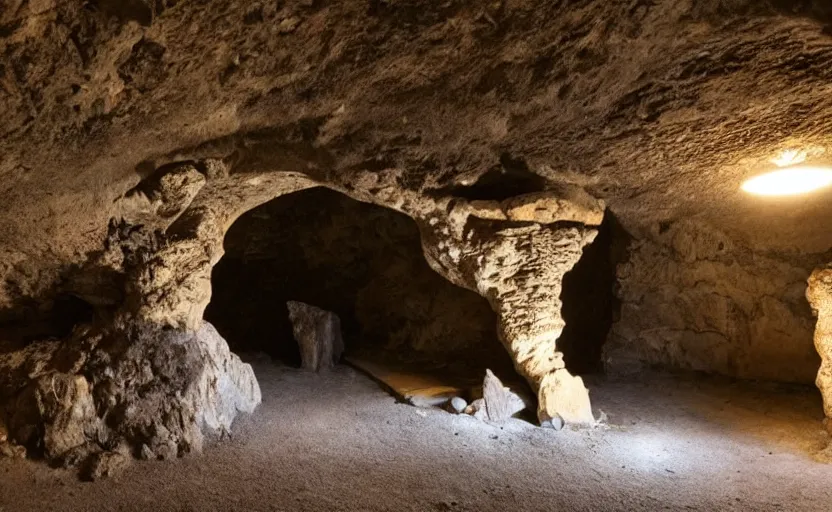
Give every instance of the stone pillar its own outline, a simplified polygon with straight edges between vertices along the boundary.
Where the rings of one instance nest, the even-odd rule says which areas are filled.
[[[200,327],[204,311],[211,299],[211,274],[213,266],[221,255],[224,232],[210,211],[195,210],[189,212],[168,230],[167,235],[159,248],[147,253],[134,268],[127,269],[126,299],[121,312],[123,317],[151,324],[194,331]]]
[[[458,203],[446,219],[435,217],[422,225],[423,249],[427,260],[436,271],[454,283],[476,291],[489,300],[499,319],[498,331],[500,338],[513,358],[517,371],[524,376],[537,392],[539,404],[538,415],[542,424],[562,425],[566,424],[585,425],[594,424],[588,393],[580,377],[573,376],[564,368],[563,355],[557,349],[556,343],[564,328],[560,297],[563,277],[580,259],[584,247],[595,239],[603,214],[603,205],[596,202],[596,207],[586,209],[583,218],[575,213],[580,209],[570,202],[570,208],[563,208],[563,201],[548,210],[540,205],[541,199],[539,193],[531,199],[537,206],[528,217],[512,216],[507,203],[490,205]],[[513,198],[508,204],[525,206],[521,198]],[[562,220],[551,210],[558,208],[568,219]]]
[[[822,394],[827,428],[832,427],[832,265],[815,270],[808,280],[808,286],[806,296],[818,320],[814,337],[815,347],[821,358],[821,366],[816,379],[816,384]]]

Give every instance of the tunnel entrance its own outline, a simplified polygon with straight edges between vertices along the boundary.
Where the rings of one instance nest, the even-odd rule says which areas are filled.
[[[226,339],[236,353],[264,353],[286,364],[299,367],[300,356],[287,309],[287,301],[300,301],[335,313],[340,317],[346,357],[422,372],[439,372],[456,381],[472,379],[481,386],[486,367],[504,377],[523,381],[515,374],[510,357],[496,337],[496,317],[485,299],[472,292],[455,286],[431,270],[422,254],[419,231],[413,219],[389,209],[357,201],[329,189],[317,188],[282,196],[240,216],[225,237],[225,257],[214,267],[212,279],[212,300],[204,315]]]

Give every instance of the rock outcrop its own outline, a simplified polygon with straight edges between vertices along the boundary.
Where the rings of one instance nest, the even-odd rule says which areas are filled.
[[[96,281],[115,291],[98,301],[97,328],[63,342],[35,344],[6,356],[10,378],[3,385],[10,434],[20,444],[40,448],[49,459],[76,462],[105,451],[124,450],[144,457],[167,458],[201,448],[203,432],[226,431],[238,412],[251,412],[261,398],[252,370],[229,352],[227,344],[202,317],[211,295],[211,270],[223,254],[223,239],[230,225],[241,213],[280,195],[323,184],[355,198],[391,208],[411,216],[420,228],[423,253],[432,268],[451,282],[477,292],[488,300],[498,317],[498,333],[519,371],[538,393],[540,421],[587,425],[594,422],[587,391],[579,377],[570,376],[555,345],[564,325],[559,309],[562,278],[580,258],[583,247],[594,239],[605,205],[572,186],[568,192],[548,191],[508,199],[495,208],[506,212],[506,220],[482,220],[471,202],[452,196],[436,197],[396,186],[402,171],[392,168],[375,173],[359,173],[350,179],[276,170],[254,173],[209,159],[167,166],[141,187],[137,200],[126,201],[121,219],[113,219],[106,249],[91,260]],[[317,370],[333,364],[343,348],[338,323],[332,314],[301,304],[288,304],[306,367]],[[89,294],[97,287],[82,279],[74,283]]]
[[[430,217],[422,227],[424,252],[432,267],[453,282],[476,291],[488,299],[498,316],[498,334],[513,358],[517,371],[526,378],[538,394],[539,405],[538,416],[543,423],[557,417],[570,424],[590,425],[594,422],[588,394],[580,377],[572,377],[565,367],[562,353],[557,350],[556,342],[563,330],[560,295],[563,277],[577,263],[585,246],[593,241],[602,217],[596,210],[603,211],[603,204],[596,203],[593,208],[579,208],[572,203],[567,221],[558,220],[556,215],[549,214],[550,224],[528,223],[521,225],[501,225],[499,221],[471,219],[469,203],[462,201],[453,204],[448,218]],[[575,216],[573,208],[584,213]]]
[[[71,465],[82,463],[104,452],[119,451],[165,459],[202,449],[204,435],[230,432],[232,422],[239,413],[251,413],[260,401],[260,392],[251,367],[229,352],[227,344],[207,322],[194,332],[169,330],[161,331],[152,326],[132,325],[124,329],[112,328],[106,331],[82,330],[66,341],[51,341],[34,344],[21,351],[0,356],[0,395],[3,405],[0,411],[8,426],[10,440],[46,457],[50,461]]]

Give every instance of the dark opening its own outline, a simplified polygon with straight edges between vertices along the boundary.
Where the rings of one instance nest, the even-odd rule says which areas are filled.
[[[60,293],[54,296],[41,298],[39,302],[32,300],[22,302],[13,310],[0,312],[0,352],[7,350],[17,350],[34,341],[56,340],[68,337],[78,325],[93,322],[94,308],[91,304],[76,296],[68,293]]]
[[[472,185],[465,187],[452,187],[448,189],[443,189],[441,193],[472,200],[495,200],[499,201],[520,195],[546,190],[546,179],[530,171],[524,160],[512,158],[510,154],[504,153],[500,159],[500,165],[493,167],[485,173]]]
[[[562,313],[566,326],[558,342],[559,349],[563,352],[566,366],[572,373],[581,374],[600,372],[602,368],[602,349],[620,305],[614,293],[617,265],[623,261],[627,253],[628,235],[611,213],[607,211],[595,241],[584,249],[584,253],[578,263],[564,278],[561,296],[562,302]]]
[[[57,338],[63,338],[71,334],[74,328],[78,325],[93,322],[94,308],[91,304],[80,298],[74,295],[68,294],[60,294],[54,299],[51,313],[49,317],[51,330]]]
[[[496,317],[483,297],[455,286],[431,270],[422,254],[418,228],[411,218],[380,206],[361,203],[329,189],[317,188],[283,196],[242,215],[226,234],[224,257],[214,269],[212,301],[206,311],[205,319],[214,324],[235,352],[264,352],[291,365],[299,365],[300,357],[288,316],[286,301],[301,301],[333,312],[340,316],[347,355],[476,375],[480,382],[486,367],[507,376],[514,375],[512,361],[496,337]]]

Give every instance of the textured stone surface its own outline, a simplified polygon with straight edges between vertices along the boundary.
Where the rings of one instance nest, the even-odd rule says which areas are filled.
[[[508,387],[504,386],[501,380],[495,376],[491,370],[487,370],[483,383],[483,399],[488,419],[493,422],[502,422],[510,418],[525,408],[523,400],[516,394],[511,391]]]
[[[649,244],[651,230],[693,218],[743,245],[735,264],[711,260],[707,240],[685,242],[684,228],[677,242],[641,246],[621,278],[625,311],[616,328],[616,340],[645,359],[742,375],[801,380],[809,373],[808,328],[795,285],[817,265],[804,259],[832,247],[832,234],[820,220],[832,215],[828,192],[797,200],[765,201],[739,193],[741,180],[766,169],[784,149],[805,149],[809,164],[827,164],[832,143],[828,90],[832,40],[826,27],[832,18],[828,2],[776,0],[612,2],[455,1],[437,6],[428,0],[252,3],[238,0],[159,2],[4,2],[0,8],[0,111],[5,115],[0,135],[0,321],[27,327],[46,316],[59,293],[74,293],[95,305],[97,317],[127,328],[196,333],[211,295],[210,271],[223,254],[222,238],[238,215],[280,195],[319,184],[407,214],[419,223],[428,260],[441,275],[486,297],[499,317],[499,333],[521,372],[538,391],[546,377],[564,373],[555,342],[563,327],[559,311],[560,282],[591,238],[601,203],[588,207],[565,191],[582,189],[604,201],[636,239]],[[55,382],[84,411],[89,384],[67,376]],[[68,421],[65,410],[48,401],[50,421]],[[30,393],[37,396],[52,384],[32,378]],[[673,257],[654,257],[670,246],[685,248]],[[704,282],[744,281],[708,290]],[[76,439],[54,437],[56,448]],[[33,338],[13,340],[17,348]]]
[[[596,423],[591,407],[589,396],[581,377],[572,375],[563,368],[550,373],[543,377],[538,395],[539,403],[539,415],[542,424],[591,426]]]
[[[470,221],[469,205],[461,202],[454,205],[446,220],[439,216],[429,217],[423,228],[423,245],[427,259],[435,270],[457,284],[476,290],[487,298],[498,315],[498,334],[511,354],[518,372],[525,377],[537,392],[539,404],[538,415],[543,421],[560,414],[560,406],[571,408],[564,416],[583,424],[592,416],[587,392],[580,380],[570,383],[567,389],[571,397],[567,400],[552,388],[564,379],[555,380],[547,387],[540,386],[547,376],[556,372],[567,374],[561,353],[557,350],[556,343],[564,328],[560,298],[563,276],[572,269],[581,256],[583,248],[597,236],[597,227],[569,224],[562,225],[543,225],[534,223],[520,227],[507,227],[491,222]],[[575,404],[583,404],[586,408],[579,413],[573,409]],[[573,214],[567,210],[570,221]]]
[[[816,383],[824,399],[824,411],[827,419],[832,418],[832,265],[817,269],[811,276],[808,282],[807,297],[817,317],[817,324],[814,339],[816,349],[821,358],[821,365],[816,377]],[[832,432],[832,426],[827,422],[827,426]]]
[[[229,352],[226,343],[207,322],[196,332],[158,331],[152,327],[137,327],[100,333],[85,331],[64,342],[44,342],[0,357],[0,393],[6,405],[3,411],[11,440],[39,451],[50,461],[73,465],[95,456],[88,464],[103,465],[98,473],[109,473],[109,456],[98,455],[102,451],[126,445],[127,453],[147,452],[158,458],[171,458],[183,453],[201,450],[204,434],[218,434],[230,430],[234,418],[241,412],[251,413],[260,401],[260,392],[251,367]]]
[[[565,367],[555,344],[563,329],[560,296],[563,276],[577,263],[585,246],[597,236],[597,226],[575,223],[576,218],[601,220],[596,211],[603,210],[604,204],[584,194],[574,201],[564,198],[559,201],[568,207],[549,211],[546,224],[525,222],[522,226],[478,219],[468,201],[452,197],[436,198],[398,187],[403,172],[396,168],[376,173],[363,173],[346,182],[339,178],[327,185],[360,200],[374,203],[406,213],[416,220],[421,233],[423,252],[431,267],[453,283],[477,292],[488,300],[498,317],[498,334],[514,360],[516,368],[537,391],[545,375]],[[242,181],[239,176],[219,177],[208,183],[186,212],[168,229],[159,248],[128,272],[128,295],[122,314],[162,326],[189,328],[199,323],[210,296],[210,270],[222,254],[221,240],[231,221],[246,209],[307,185],[313,179],[299,174],[278,172]],[[554,417],[556,410],[539,410],[540,418]],[[551,407],[556,407],[557,400],[539,400]],[[228,196],[241,198],[241,202],[229,203]]]
[[[490,365],[499,371],[511,370],[511,362],[496,336],[496,317],[486,301],[476,293],[451,284],[429,267],[422,254],[419,230],[414,220],[403,214],[381,206],[359,202],[340,193],[320,187],[282,196],[244,214],[235,222],[225,237],[224,255],[212,272],[212,300],[205,314],[236,351],[264,351],[295,365],[300,362],[287,315],[279,314],[288,300],[302,301],[338,314],[349,354],[379,358],[444,363],[451,361],[470,362],[478,376]]]
[[[550,181],[576,182],[606,200],[632,231],[700,212],[730,233],[741,232],[766,249],[793,247],[815,251],[830,246],[829,234],[808,221],[831,213],[823,199],[787,205],[788,216],[735,193],[738,183],[789,146],[828,149],[824,95],[831,38],[823,31],[829,8],[817,1],[790,5],[769,1],[662,1],[633,6],[596,1],[579,6],[558,2],[506,2],[486,14],[478,4],[460,1],[443,9],[415,0],[368,8],[363,0],[311,5],[298,1],[252,7],[249,2],[223,0],[207,12],[200,3],[184,1],[168,8],[134,10],[120,7],[84,8],[77,2],[11,3],[0,14],[5,75],[0,102],[7,115],[1,135],[4,216],[1,223],[3,305],[18,307],[24,298],[44,294],[70,262],[83,262],[88,251],[97,250],[108,219],[116,214],[118,199],[163,163],[207,156],[243,155],[251,140],[273,135],[278,145],[250,160],[253,167],[282,152],[283,168],[304,169],[311,160],[321,172],[349,173],[356,168],[396,167],[408,170],[405,182],[423,190],[464,185],[496,167],[504,153]],[[276,28],[289,19],[294,28],[287,32]]]
[[[801,255],[781,256],[756,252],[714,227],[693,220],[656,230],[649,238],[634,241],[630,246],[628,261],[619,265],[617,275],[620,313],[605,347],[605,356],[607,369],[616,373],[638,371],[641,363],[656,364],[720,373],[732,376],[804,383],[813,382],[819,362],[812,344],[814,321],[805,298],[806,280],[814,265],[825,259],[826,255]]]
[[[290,320],[293,326],[294,336],[300,348],[301,362],[301,368],[313,371],[330,370],[340,359],[344,349],[340,319],[333,313],[301,302],[291,301],[287,303]]]

